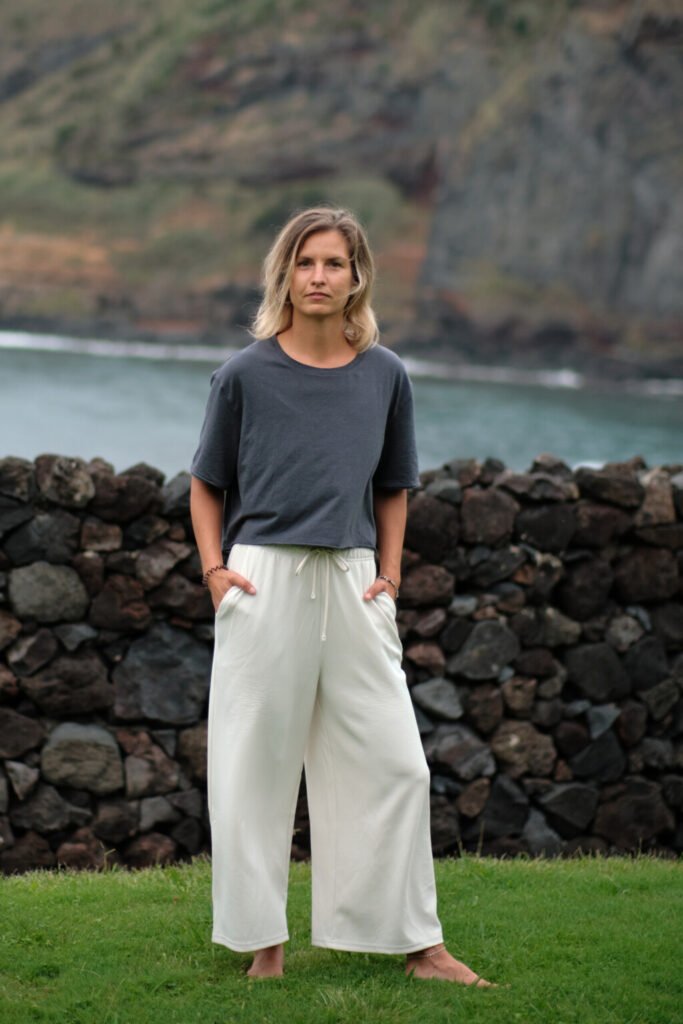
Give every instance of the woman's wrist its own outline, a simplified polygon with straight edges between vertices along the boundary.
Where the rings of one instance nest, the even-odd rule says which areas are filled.
[[[224,570],[227,568],[223,562],[219,562],[209,567],[203,574],[202,577],[201,582],[203,586],[208,586],[208,582],[210,577],[217,572]]]
[[[394,589],[395,593],[395,597],[398,598],[399,590],[399,585],[400,581],[388,575],[389,574],[378,573],[377,578],[384,580],[390,584]]]

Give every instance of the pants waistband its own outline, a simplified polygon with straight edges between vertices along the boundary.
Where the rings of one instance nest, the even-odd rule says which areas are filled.
[[[375,550],[368,547],[361,547],[339,548],[310,545],[271,544],[255,545],[246,543],[236,542],[231,548],[247,548],[252,547],[275,553],[288,553],[301,558],[308,552],[313,551],[337,553],[347,561],[375,559]]]

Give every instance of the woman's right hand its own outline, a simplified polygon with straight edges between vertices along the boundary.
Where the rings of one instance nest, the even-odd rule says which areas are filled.
[[[226,569],[213,573],[208,580],[208,585],[212,598],[214,606],[214,611],[217,612],[220,604],[224,596],[233,586],[237,586],[251,594],[256,594],[256,588],[250,581],[240,574],[226,568]]]

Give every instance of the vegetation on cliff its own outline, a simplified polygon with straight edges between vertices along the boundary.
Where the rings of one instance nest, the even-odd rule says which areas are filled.
[[[273,231],[294,207],[321,200],[351,205],[367,223],[380,259],[379,305],[386,340],[457,358],[535,366],[557,364],[627,374],[645,366],[658,373],[682,373],[683,302],[681,115],[683,0],[550,0],[544,4],[523,0],[432,0],[417,7],[406,0],[377,0],[368,7],[352,0],[312,8],[300,0],[207,0],[190,6],[177,0],[119,0],[116,6],[79,0],[6,0],[0,11],[0,195],[0,315],[5,323],[60,323],[68,329],[144,334],[171,328],[192,337],[218,337],[245,322],[258,285],[259,263]]]

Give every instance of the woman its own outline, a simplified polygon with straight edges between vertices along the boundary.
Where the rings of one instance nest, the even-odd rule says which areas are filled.
[[[490,985],[446,951],[437,912],[429,824],[429,774],[401,663],[401,645],[395,621],[408,490],[418,485],[411,386],[401,359],[377,343],[378,332],[370,301],[374,268],[365,233],[350,212],[323,207],[304,210],[284,225],[264,263],[264,296],[251,332],[255,340],[214,371],[198,447],[192,461],[191,516],[204,574],[217,613],[208,726],[208,797],[212,836],[213,941],[254,955],[249,976],[281,976],[288,932],[285,912],[293,820],[303,762],[305,766],[311,829],[313,889],[312,943],[334,949],[407,954],[406,971],[418,977]]]

